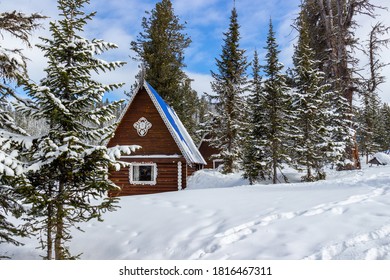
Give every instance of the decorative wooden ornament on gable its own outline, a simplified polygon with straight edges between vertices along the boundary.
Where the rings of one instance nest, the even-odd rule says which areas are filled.
[[[110,196],[115,196],[139,194],[145,194],[185,189],[187,185],[187,178],[195,171],[202,168],[206,163],[184,126],[174,111],[146,81],[142,81],[137,89],[130,99],[120,118],[114,137],[110,139],[108,146],[135,144],[143,147],[131,155],[121,157],[122,162],[126,162],[130,165],[118,171],[112,171],[110,179],[119,187],[118,191],[111,192]]]
[[[152,125],[146,118],[142,117],[133,125],[135,129],[136,129],[139,136],[143,137],[147,134],[148,130],[152,127]]]

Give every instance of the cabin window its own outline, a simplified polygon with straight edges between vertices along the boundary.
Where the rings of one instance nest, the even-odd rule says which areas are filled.
[[[129,179],[131,184],[151,185],[155,185],[156,184],[157,172],[157,165],[154,163],[131,163],[129,175]]]
[[[213,169],[218,169],[219,166],[223,164],[223,160],[219,159],[215,159],[214,161],[213,159]]]

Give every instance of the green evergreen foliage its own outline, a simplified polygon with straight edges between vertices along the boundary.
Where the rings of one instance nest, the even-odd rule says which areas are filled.
[[[45,259],[65,259],[78,258],[71,254],[68,246],[73,228],[79,229],[81,223],[94,219],[101,220],[103,212],[115,210],[115,199],[102,199],[107,196],[107,191],[116,187],[108,178],[109,168],[119,168],[116,160],[120,155],[120,150],[110,150],[103,143],[113,132],[115,125],[101,126],[115,118],[115,110],[122,101],[112,103],[92,109],[97,104],[102,102],[103,94],[118,88],[121,84],[104,85],[90,77],[92,72],[111,71],[125,64],[121,62],[107,62],[95,57],[105,51],[115,48],[114,44],[95,39],[91,40],[85,39],[80,35],[88,21],[92,19],[95,13],[85,14],[83,8],[85,4],[89,4],[89,0],[59,0],[58,5],[61,18],[58,22],[50,22],[51,38],[42,38],[43,43],[38,46],[44,53],[48,61],[45,78],[37,85],[27,80],[23,82],[25,90],[33,101],[32,105],[17,108],[36,119],[44,118],[48,124],[48,132],[36,139],[32,151],[27,155],[32,159],[26,175],[31,185],[18,190],[24,197],[24,203],[31,206],[27,216],[35,232],[40,232],[41,248],[46,251]],[[129,153],[131,147],[123,147],[122,151]],[[99,141],[100,145],[90,144]]]
[[[390,41],[390,38],[383,38],[383,36],[388,34],[390,27],[387,27],[381,23],[377,23],[371,28],[364,52],[367,56],[369,60],[367,67],[369,70],[369,77],[365,80],[361,94],[362,104],[359,118],[360,122],[359,131],[359,142],[362,152],[366,157],[366,161],[368,164],[369,155],[379,151],[381,147],[380,142],[382,142],[383,134],[385,131],[381,129],[380,122],[382,118],[381,114],[381,102],[377,92],[379,86],[385,82],[385,77],[381,73],[384,67],[388,66],[390,64],[380,61],[380,51],[385,47],[387,48]]]
[[[194,111],[197,107],[198,98],[195,91],[191,89],[191,82],[183,70],[185,66],[184,61],[184,53],[186,48],[190,45],[191,40],[184,32],[185,25],[181,23],[179,18],[174,12],[171,0],[163,0],[155,4],[155,8],[150,12],[146,12],[149,17],[144,17],[142,21],[143,32],[140,33],[136,41],[131,41],[131,48],[136,54],[138,59],[144,63],[145,71],[145,78],[157,91],[161,96],[175,111],[192,136],[194,134],[193,127],[195,127]]]
[[[23,149],[25,145],[22,140],[22,136],[27,135],[27,132],[18,125],[13,116],[13,110],[9,100],[10,96],[16,101],[20,101],[13,87],[18,84],[21,77],[27,77],[26,64],[27,59],[23,54],[21,49],[12,49],[6,46],[6,42],[3,37],[0,37],[0,74],[0,244],[6,242],[21,245],[14,237],[26,234],[24,230],[15,227],[7,218],[11,214],[18,217],[23,213],[23,207],[18,203],[19,197],[14,193],[14,185],[26,184],[25,179],[22,175],[24,164],[18,157],[18,149]],[[32,32],[40,26],[38,21],[46,17],[36,14],[27,15],[23,13],[14,11],[0,13],[0,34],[6,33],[10,34],[29,47],[30,45],[29,38]],[[0,252],[0,259],[5,257]]]
[[[375,141],[379,144],[380,150],[381,151],[390,151],[390,105],[387,103],[383,103],[379,113],[380,117],[378,125],[378,133],[375,138]]]
[[[243,116],[244,106],[243,94],[248,86],[246,71],[248,65],[245,54],[245,50],[240,49],[239,43],[240,37],[238,19],[236,8],[233,7],[230,18],[229,30],[223,35],[225,36],[220,59],[216,59],[217,68],[219,73],[210,72],[213,78],[211,85],[214,94],[210,95],[216,111],[210,114],[211,123],[210,128],[212,137],[211,141],[211,145],[221,151],[218,157],[222,159],[224,163],[223,170],[224,173],[230,173],[238,169],[239,161],[242,157],[242,149],[244,134],[243,128],[245,125],[245,119]]]
[[[264,91],[262,83],[262,78],[260,74],[261,68],[257,51],[255,51],[252,68],[253,77],[251,81],[251,93],[248,99],[249,110],[250,114],[249,118],[250,122],[248,126],[247,137],[244,147],[243,166],[244,172],[243,176],[250,181],[250,185],[258,181],[267,179],[270,175],[270,171],[266,170],[264,161],[266,156],[264,151],[265,143],[265,136],[267,132],[266,125],[268,118],[264,110],[265,105]]]
[[[265,126],[264,143],[263,149],[267,159],[264,161],[265,169],[270,170],[272,182],[275,184],[279,181],[278,174],[283,168],[283,163],[288,163],[292,160],[288,154],[290,145],[291,135],[291,129],[293,124],[291,108],[292,97],[291,96],[291,90],[286,84],[286,77],[281,72],[284,66],[279,62],[278,55],[280,53],[273,28],[272,22],[270,19],[269,32],[267,37],[266,56],[266,65],[262,66],[265,74],[264,89],[264,113],[267,117],[268,121]],[[287,181],[287,178],[283,175],[284,180]]]
[[[292,153],[294,165],[297,169],[306,173],[302,178],[302,181],[313,181],[325,179],[324,165],[329,162],[329,155],[331,154],[333,146],[332,137],[332,129],[329,125],[329,110],[331,106],[329,96],[334,93],[329,92],[330,85],[325,83],[325,75],[318,67],[319,61],[315,60],[315,55],[314,51],[310,46],[308,30],[305,15],[301,13],[298,24],[299,30],[299,38],[293,59],[295,67],[294,70],[294,82],[296,90],[292,107],[294,114],[294,137]]]
[[[340,148],[338,154],[343,156],[343,159],[339,161],[338,168],[343,170],[348,169],[360,169],[360,162],[358,154],[358,147],[356,141],[356,133],[355,129],[356,125],[353,121],[354,117],[353,101],[359,84],[356,73],[357,72],[358,58],[354,55],[354,51],[358,46],[359,39],[355,35],[355,31],[358,26],[356,18],[359,15],[367,15],[375,18],[375,9],[379,7],[373,4],[368,0],[356,1],[334,0],[321,1],[311,0],[303,0],[301,6],[308,20],[310,40],[310,45],[315,51],[315,57],[321,62],[319,66],[321,70],[325,73],[326,81],[331,85],[331,89],[335,95],[340,95],[332,99],[333,106],[340,106],[332,108],[338,120],[332,123],[335,133],[334,139]]]
[[[358,141],[361,153],[363,155],[366,157],[366,163],[368,163],[369,154],[370,155],[380,150],[380,146],[378,141],[376,140],[380,141],[380,124],[381,115],[380,117],[381,104],[380,100],[378,96],[375,92],[364,92],[362,99],[362,107],[358,113],[358,118],[359,128],[357,133],[359,137]]]

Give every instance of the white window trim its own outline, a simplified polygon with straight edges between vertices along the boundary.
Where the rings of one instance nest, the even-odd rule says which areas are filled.
[[[152,162],[144,162],[138,163],[130,163],[129,172],[129,180],[130,184],[139,185],[156,185],[157,181],[157,164]],[[154,170],[152,181],[137,181],[133,180],[133,167],[135,166],[151,166],[155,169]]]
[[[214,159],[213,162],[213,169],[216,169],[216,163],[222,163],[223,165],[223,160],[221,159]]]
[[[178,172],[178,190],[182,190],[182,162],[180,161],[179,160],[177,164]]]

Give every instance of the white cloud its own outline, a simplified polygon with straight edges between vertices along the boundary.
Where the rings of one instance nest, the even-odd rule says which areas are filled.
[[[193,79],[192,86],[193,89],[197,91],[198,95],[200,96],[204,93],[211,93],[211,87],[210,83],[213,79],[211,76],[211,74],[203,74],[191,72],[186,72],[186,73],[190,79]]]
[[[185,32],[189,34],[193,42],[185,53],[188,75],[194,79],[193,86],[198,93],[211,92],[210,83],[211,79],[210,70],[215,70],[215,59],[220,57],[223,35],[227,30],[233,1],[219,0],[172,0],[175,12],[183,22],[187,21]],[[125,88],[114,94],[112,98],[123,97],[122,92],[129,89],[130,85],[134,83],[134,76],[138,72],[137,63],[129,58],[130,53],[130,42],[136,38],[141,29],[141,21],[147,11],[153,9],[157,0],[142,1],[138,0],[94,0],[85,7],[88,11],[97,11],[96,17],[86,25],[85,38],[98,38],[117,44],[119,48],[105,53],[102,57],[107,60],[116,60],[127,61],[127,65],[121,69],[101,76],[102,82],[126,82]],[[291,24],[296,15],[300,0],[275,0],[269,1],[237,0],[236,4],[242,40],[240,42],[241,47],[247,50],[248,60],[250,60],[254,50],[258,50],[261,60],[264,61],[265,38],[268,31],[268,23],[271,16],[274,23],[278,43],[281,49],[280,60],[287,66],[291,64],[295,34],[291,34]],[[33,33],[32,44],[40,43],[39,36],[50,37],[48,22],[58,18],[57,4],[55,0],[0,0],[2,11],[10,11],[15,9],[26,13],[39,12],[52,18],[43,21],[45,29],[38,30]],[[29,64],[30,75],[33,80],[38,81],[44,76],[43,70],[46,65],[46,61],[39,49],[35,47],[24,52],[31,60]],[[371,25],[372,19],[365,17],[359,17],[358,21],[362,26],[356,31],[359,38],[366,38]],[[382,85],[380,95],[384,101],[390,102],[390,80]],[[6,37],[1,43],[6,42],[8,47],[21,47],[20,42],[13,38]],[[381,16],[377,19],[390,26],[389,11],[380,11]],[[376,5],[389,6],[388,0],[371,0]],[[382,57],[387,63],[389,50],[384,50]],[[390,78],[390,66],[383,71],[384,75]]]

